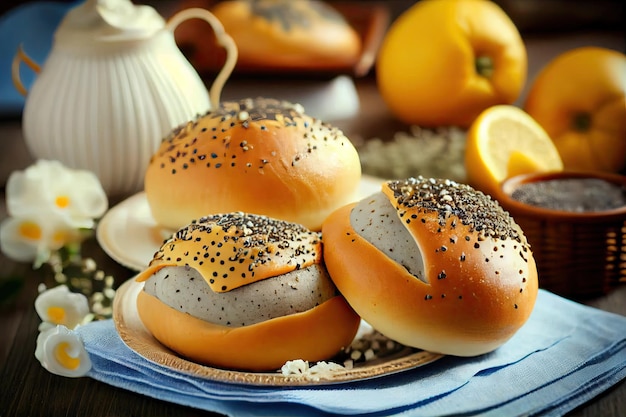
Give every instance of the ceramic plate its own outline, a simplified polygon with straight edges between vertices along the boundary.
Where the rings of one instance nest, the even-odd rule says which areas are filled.
[[[109,210],[100,221],[97,230],[97,240],[104,251],[119,264],[136,271],[140,271],[146,268],[148,264],[152,259],[155,252],[159,249],[163,242],[173,231],[164,230],[158,226],[152,217],[145,193],[141,192],[123,201]],[[380,190],[382,180],[378,178],[363,176],[358,193],[358,199],[362,198]]]
[[[360,363],[349,369],[334,371],[317,379],[294,376],[285,376],[281,373],[244,372],[215,368],[191,362],[182,358],[158,342],[148,331],[139,317],[136,306],[137,295],[143,288],[143,284],[130,279],[119,288],[116,294],[113,317],[119,335],[128,347],[149,361],[153,362],[179,372],[214,381],[226,382],[260,386],[291,386],[324,385],[350,382],[384,376],[416,368],[435,361],[444,355],[441,355],[402,346],[375,360]]]

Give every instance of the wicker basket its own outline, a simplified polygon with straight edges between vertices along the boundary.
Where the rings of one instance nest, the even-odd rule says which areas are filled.
[[[526,235],[533,251],[538,268],[540,287],[570,298],[583,299],[604,294],[619,284],[626,282],[626,206],[608,211],[578,213],[542,208],[522,203],[511,198],[511,194],[516,187],[524,183],[563,178],[599,178],[620,185],[626,189],[626,176],[598,173],[563,172],[558,173],[522,175],[504,181],[497,197],[503,208],[509,211]]]

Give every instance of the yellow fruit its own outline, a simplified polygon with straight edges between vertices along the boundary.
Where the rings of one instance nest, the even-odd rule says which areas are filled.
[[[580,47],[560,54],[546,65],[539,73],[531,85],[524,108],[548,133],[558,149],[566,168],[572,170],[593,170],[616,172],[626,169],[626,55],[617,51],[596,47]]]
[[[376,65],[377,82],[381,95],[394,115],[405,123],[427,127],[450,126],[468,127],[483,110],[496,104],[511,104],[517,99],[526,81],[527,67],[527,56],[524,43],[514,23],[498,5],[488,0],[421,0],[405,12],[391,25],[381,45]]]
[[[512,105],[498,105],[489,108],[480,114],[468,130],[466,144],[465,163],[467,174],[467,182],[475,188],[495,197],[501,182],[506,179],[516,175],[537,172],[553,172],[563,170],[563,164],[560,156],[554,144],[543,128],[531,117],[521,109]]]

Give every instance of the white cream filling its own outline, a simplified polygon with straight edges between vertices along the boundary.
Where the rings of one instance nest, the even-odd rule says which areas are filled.
[[[378,192],[361,200],[352,210],[350,216],[351,225],[357,233],[390,258],[404,267],[413,275],[424,282],[428,282],[424,272],[425,268],[421,251],[418,244],[402,222],[390,201],[382,192]]]
[[[293,271],[283,275],[259,281],[222,293],[213,292],[202,276],[193,268],[181,266],[164,267],[153,275],[145,282],[144,291],[156,297],[166,304],[177,310],[211,323],[233,327],[249,325],[267,320],[308,310],[320,304],[336,295],[336,289],[324,267],[316,264],[304,269]]]

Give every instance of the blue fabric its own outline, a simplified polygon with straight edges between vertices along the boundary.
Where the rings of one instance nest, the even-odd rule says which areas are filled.
[[[13,59],[20,45],[29,56],[40,65],[44,63],[52,46],[54,32],[65,15],[78,2],[32,2],[13,8],[0,17],[0,79],[0,116],[15,116],[20,115],[26,99],[14,87],[11,75],[11,67]],[[31,86],[36,76],[30,68],[23,64],[20,71],[20,78],[27,89]]]
[[[230,416],[323,416],[327,415],[416,416],[476,415],[487,416],[541,415],[558,416],[587,401],[626,377],[626,317],[609,313],[567,300],[541,289],[536,306],[530,319],[512,339],[494,352],[474,358],[445,357],[432,363],[406,372],[362,381],[323,386],[299,387],[260,387],[211,381],[182,374],[146,360],[127,347],[119,337],[111,320],[94,322],[77,329],[93,362],[89,376],[99,381],[152,397],[205,410],[215,411]]]

